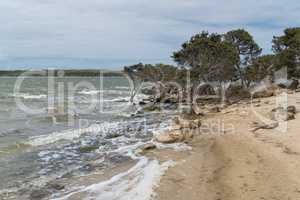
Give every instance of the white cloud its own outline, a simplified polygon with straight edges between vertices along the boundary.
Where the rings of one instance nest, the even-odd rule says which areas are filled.
[[[108,1],[100,0],[25,0],[1,0],[0,5],[0,50],[11,60],[11,64],[18,64],[16,58],[27,59],[30,65],[30,59],[55,59],[57,64],[61,58],[61,65],[70,65],[65,58],[84,58],[97,60],[101,66],[101,59],[107,65],[113,65],[114,60],[126,60],[130,62],[146,61],[165,62],[171,62],[170,54],[192,35],[203,30],[214,32],[225,32],[234,28],[245,28],[251,31],[259,43],[268,51],[271,47],[271,39],[274,34],[278,34],[286,27],[299,25],[298,20],[300,3],[295,0],[290,0],[289,2],[269,0],[263,1],[254,0],[250,1],[231,0],[227,1],[207,0],[154,0],[150,1],[142,0],[112,0]],[[0,59],[0,65],[4,63]],[[5,64],[10,63],[8,60]]]

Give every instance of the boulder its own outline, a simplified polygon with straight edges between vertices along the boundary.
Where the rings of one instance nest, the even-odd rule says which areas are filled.
[[[282,89],[286,89],[287,87],[285,84],[281,83],[277,84],[278,87]]]
[[[296,114],[297,110],[295,106],[288,106],[287,108],[287,112],[289,112],[295,114]]]
[[[48,183],[47,182],[47,186],[46,184],[47,188],[48,188],[56,190],[62,190],[66,187],[65,186],[59,183],[52,181]]]
[[[265,89],[265,90],[255,92],[253,95],[253,98],[262,98],[271,97],[275,95],[275,94],[274,90]]]
[[[194,135],[192,131],[189,129],[182,129],[178,130],[171,130],[161,134],[155,136],[155,140],[158,142],[167,144],[170,143],[183,142],[187,140],[192,139]]]
[[[286,109],[282,107],[279,107],[272,110],[272,112],[271,116],[273,120],[280,121],[287,121],[295,119],[296,109],[296,107],[294,106],[288,106]]]
[[[142,148],[143,151],[146,151],[151,150],[156,148],[156,145],[152,143],[147,143],[149,144],[145,144]]]
[[[290,85],[289,84],[288,89],[292,90],[296,90],[297,89],[299,85],[299,81],[295,79],[294,79]]]

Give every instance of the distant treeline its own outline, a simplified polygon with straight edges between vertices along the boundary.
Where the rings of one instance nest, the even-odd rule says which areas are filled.
[[[118,76],[122,76],[122,72],[117,71],[97,70],[92,69],[89,69],[85,70],[40,70],[34,71],[30,70],[0,70],[0,76],[11,76],[11,77],[23,75],[25,72],[25,75],[34,76],[40,76],[51,75],[56,76],[61,75],[71,77],[69,76],[89,77],[99,76],[102,75],[107,77]]]

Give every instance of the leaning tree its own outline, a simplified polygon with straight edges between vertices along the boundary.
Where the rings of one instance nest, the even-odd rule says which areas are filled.
[[[239,60],[239,56],[234,46],[230,43],[222,39],[222,35],[216,34],[210,34],[207,32],[203,32],[194,36],[188,41],[184,43],[179,51],[173,53],[173,58],[175,62],[191,71],[191,81],[192,83],[190,88],[189,97],[192,102],[189,103],[191,107],[190,111],[193,112],[193,88],[198,85],[199,82],[204,81],[211,81],[218,82],[220,87],[224,83],[232,80],[236,72],[235,66]]]
[[[243,29],[236,29],[238,30],[233,30],[226,33],[224,36],[225,41],[226,41],[232,44],[235,48],[239,56],[239,60],[238,61],[235,65],[237,73],[237,79],[241,80],[243,86],[246,86],[246,83],[245,70],[248,65],[251,64],[252,60],[259,56],[260,55],[262,50],[252,37],[250,33]]]
[[[284,67],[287,67],[288,78],[299,78],[300,76],[300,27],[296,27],[298,28],[289,28],[284,30],[284,35],[280,36],[275,36],[273,39],[273,50],[276,56],[276,60],[275,65],[277,70],[278,70]]]

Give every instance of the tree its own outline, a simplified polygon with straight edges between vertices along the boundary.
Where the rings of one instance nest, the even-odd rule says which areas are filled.
[[[173,53],[173,58],[180,66],[185,67],[190,69],[192,75],[191,77],[193,81],[197,81],[201,80],[206,81],[217,81],[222,82],[232,80],[235,70],[234,66],[238,60],[238,56],[233,46],[230,44],[222,40],[222,36],[218,34],[210,34],[206,32],[203,32],[194,36],[187,42],[183,43],[181,50]]]
[[[139,63],[139,64],[124,67],[124,73],[127,74],[133,83],[133,87],[131,94],[130,102],[133,102],[133,100],[143,82],[150,82],[160,84],[161,87],[164,82],[176,80],[177,74],[178,69],[175,67],[171,65],[159,64],[156,65],[146,64]]]
[[[235,73],[235,66],[238,61],[238,55],[233,45],[223,40],[221,35],[217,34],[210,34],[207,32],[203,32],[194,36],[188,41],[182,44],[182,48],[178,51],[173,53],[173,57],[174,61],[178,63],[182,67],[190,69],[191,73],[191,79],[192,83],[190,88],[187,88],[190,95],[189,98],[191,102],[190,103],[191,108],[190,109],[192,115],[194,111],[193,108],[193,94],[194,88],[198,82],[203,81],[218,81],[220,86],[225,82],[231,81],[234,77]]]
[[[262,50],[259,46],[254,40],[252,36],[246,30],[242,29],[236,29],[238,30],[233,30],[228,32],[224,35],[224,39],[228,42],[234,46],[239,56],[239,60],[235,65],[237,73],[237,78],[241,80],[243,86],[245,86],[245,70],[246,66],[250,64],[253,59],[260,55]]]
[[[284,35],[278,37],[274,36],[272,41],[273,45],[273,50],[276,55],[276,61],[275,65],[276,69],[280,69],[284,67],[287,67],[288,77],[291,78],[295,77],[299,78],[300,76],[300,27],[296,27],[298,28],[288,28],[284,30]]]
[[[245,72],[245,84],[249,87],[251,83],[256,82],[258,82],[262,80],[268,76],[273,76],[274,70],[274,65],[275,55],[263,55],[252,60],[252,62],[246,67]]]

